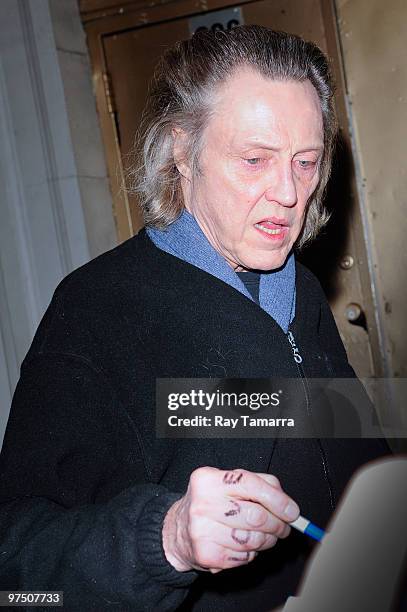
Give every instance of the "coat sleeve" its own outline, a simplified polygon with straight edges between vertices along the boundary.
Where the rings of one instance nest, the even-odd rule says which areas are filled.
[[[117,401],[105,378],[89,363],[77,356],[60,353],[43,353],[26,362],[15,394],[0,461],[0,588],[4,590],[64,590],[64,605],[67,610],[101,610],[115,608],[121,610],[175,610],[186,596],[189,586],[197,576],[196,572],[179,573],[166,561],[161,540],[162,523],[168,509],[180,495],[156,485],[140,483],[120,491],[101,502],[100,492],[115,472],[115,450],[117,443]]]

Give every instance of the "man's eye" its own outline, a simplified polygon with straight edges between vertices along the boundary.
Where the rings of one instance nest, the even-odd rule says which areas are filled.
[[[250,158],[245,160],[249,165],[257,165],[261,162],[261,158]]]
[[[309,169],[315,166],[316,162],[308,160],[298,160],[298,162],[301,168],[305,169]]]

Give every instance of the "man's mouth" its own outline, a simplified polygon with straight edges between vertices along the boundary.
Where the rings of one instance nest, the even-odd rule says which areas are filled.
[[[273,235],[280,234],[282,230],[282,228],[281,226],[275,229],[271,229],[266,227],[261,224],[255,224],[255,226],[256,228],[261,230],[268,234]]]
[[[273,218],[269,219],[265,219],[260,222],[255,224],[255,228],[269,235],[275,235],[277,236],[281,234],[285,233],[288,228],[288,222],[284,219],[280,219]]]

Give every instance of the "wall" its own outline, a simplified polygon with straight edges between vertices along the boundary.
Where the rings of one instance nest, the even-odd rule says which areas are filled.
[[[85,35],[80,18],[77,0],[49,0],[50,16],[52,24],[57,57],[63,85],[67,115],[76,167],[78,183],[84,215],[90,254],[92,258],[116,245],[117,239],[112,210],[112,201],[105,159],[92,84],[92,78]]]
[[[56,286],[69,272],[99,253],[115,246],[116,238],[103,152],[100,139],[88,61],[76,2],[69,0],[52,3],[59,6],[51,16],[48,0],[3,0],[0,27],[0,444],[8,416],[11,397],[19,375],[19,367]]]

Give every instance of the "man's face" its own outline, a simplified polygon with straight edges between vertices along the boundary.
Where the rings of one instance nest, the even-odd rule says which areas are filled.
[[[264,270],[276,269],[283,265],[303,226],[307,201],[317,186],[319,179],[319,164],[323,151],[323,133],[322,114],[317,94],[310,82],[281,82],[267,79],[251,69],[240,69],[225,83],[217,94],[214,104],[215,111],[204,133],[200,162],[201,174],[194,182],[192,190],[184,189],[186,208],[192,213],[211,244],[236,271],[251,269]]]

